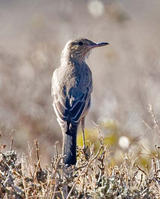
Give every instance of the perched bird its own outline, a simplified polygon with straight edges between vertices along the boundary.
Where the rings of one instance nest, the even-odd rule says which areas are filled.
[[[81,121],[81,123],[83,134],[83,143],[85,147],[84,125],[84,121],[90,106],[91,101],[92,85],[92,74],[90,69],[86,63],[85,60],[88,54],[93,48],[108,45],[108,43],[104,42],[100,43],[96,43],[87,39],[76,39],[78,40],[69,41],[65,46],[62,52],[61,58],[61,62],[60,67],[55,70],[53,74],[52,83],[52,91],[51,91],[53,98],[53,105],[57,118],[59,124],[63,135],[63,145],[62,149],[64,156],[64,164],[68,165],[72,165],[76,164],[76,148],[77,128]]]

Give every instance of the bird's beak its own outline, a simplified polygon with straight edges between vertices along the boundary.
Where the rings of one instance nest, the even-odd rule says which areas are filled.
[[[91,46],[91,48],[100,47],[105,46],[110,44],[106,42],[102,42],[100,43],[93,43]]]
[[[102,42],[100,43],[96,43],[96,46],[94,47],[100,47],[105,46],[110,44],[106,42]]]

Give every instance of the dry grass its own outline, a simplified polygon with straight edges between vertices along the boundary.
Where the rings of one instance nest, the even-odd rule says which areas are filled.
[[[17,153],[10,146],[10,150],[4,150],[5,146],[1,146],[0,165],[0,198],[14,198],[18,199],[27,198],[25,199],[34,198],[45,198],[49,199],[54,198],[109,198],[142,199],[146,198],[151,199],[160,197],[159,190],[160,186],[159,167],[160,167],[159,160],[159,147],[155,148],[157,149],[150,159],[151,165],[149,168],[142,168],[136,161],[141,157],[134,158],[129,152],[124,154],[122,158],[121,164],[117,163],[113,165],[111,161],[111,154],[106,145],[104,145],[102,136],[98,141],[100,145],[99,149],[95,153],[93,144],[85,152],[80,148],[77,149],[78,155],[78,161],[76,166],[66,168],[62,163],[62,156],[58,151],[56,145],[56,152],[50,164],[46,168],[42,168],[40,158],[40,151],[38,142],[36,140],[35,145],[36,158],[34,161],[30,154],[24,157],[18,157]]]

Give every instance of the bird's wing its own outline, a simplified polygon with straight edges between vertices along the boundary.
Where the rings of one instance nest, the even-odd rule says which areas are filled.
[[[85,93],[84,93],[79,90],[80,89],[75,88],[71,88],[71,92],[69,93],[71,93],[70,102],[69,112],[70,118],[72,122],[77,123],[79,122],[81,118],[84,113],[89,100],[90,100],[90,94],[88,89],[87,88]]]
[[[51,94],[53,98],[53,106],[57,117],[59,122],[64,122],[62,121],[67,120],[67,115],[68,111],[67,113],[66,102],[66,92],[64,87],[63,89],[58,78],[59,77],[58,72],[58,70],[56,69],[53,74],[52,81]]]
[[[86,106],[87,106],[90,99],[90,95],[88,99],[88,92],[84,93],[81,92],[80,94],[75,97],[71,93],[70,97],[64,95],[60,95],[56,94],[54,96],[54,103],[53,103],[55,111],[59,121],[63,122],[64,121],[68,121],[74,123],[79,123],[80,120],[82,115],[84,114]],[[74,89],[72,87],[72,93]],[[77,94],[77,91],[76,92]]]
[[[75,86],[70,86],[66,88],[65,85],[64,85],[60,83],[60,79],[58,79],[59,75],[58,76],[58,71],[56,70],[53,75],[52,82],[52,90],[53,102],[53,106],[57,116],[59,122],[62,123],[65,121],[71,122],[74,123],[79,123],[80,120],[85,113],[88,109],[88,104],[90,100],[90,95],[92,91],[92,88],[89,83],[82,91],[82,89]]]

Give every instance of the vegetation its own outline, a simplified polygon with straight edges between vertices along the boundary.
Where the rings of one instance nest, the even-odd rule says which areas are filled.
[[[155,147],[154,153],[146,154],[148,157],[147,161],[142,155],[140,151],[131,150],[123,151],[117,162],[110,147],[104,144],[105,140],[99,132],[99,136],[96,147],[92,144],[84,151],[81,146],[77,148],[78,154],[77,166],[65,167],[62,162],[63,157],[58,151],[57,145],[55,145],[56,149],[56,152],[50,164],[49,163],[45,169],[41,166],[39,142],[35,141],[35,145],[36,159],[32,157],[32,152],[29,151],[28,155],[19,156],[12,148],[12,144],[9,151],[6,146],[1,145],[0,166],[0,198],[14,198],[18,199],[27,198],[45,198],[49,199],[56,198],[58,199],[63,198],[90,198],[100,199],[98,198],[119,199],[121,198],[126,199],[151,199],[160,197],[159,189],[160,183],[159,171],[160,166],[159,162],[160,154],[160,147]]]

